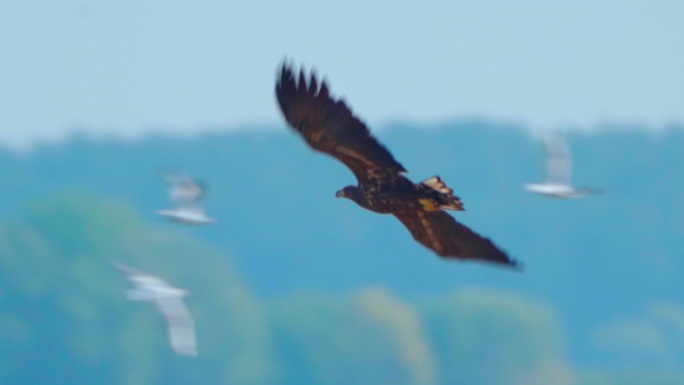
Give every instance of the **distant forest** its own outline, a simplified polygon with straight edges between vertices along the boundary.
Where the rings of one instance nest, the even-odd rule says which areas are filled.
[[[457,385],[513,384],[592,385],[684,384],[684,187],[684,127],[653,133],[634,127],[613,127],[590,134],[570,132],[568,139],[574,159],[574,183],[607,191],[584,200],[557,200],[528,194],[521,184],[543,179],[543,149],[539,141],[520,127],[499,125],[481,121],[462,121],[422,127],[399,123],[375,133],[417,181],[439,174],[464,202],[467,211],[454,214],[456,218],[495,242],[526,265],[522,273],[483,264],[442,260],[416,242],[396,219],[364,211],[349,201],[334,199],[335,190],[355,182],[352,173],[332,158],[311,151],[297,135],[269,130],[179,138],[156,136],[137,142],[94,140],[79,135],[65,144],[40,146],[28,154],[0,153],[4,203],[0,210],[0,384],[179,384],[183,383],[307,385],[339,383]],[[127,302],[122,292],[128,285],[107,262],[113,258],[146,270],[193,292],[187,302],[197,321],[199,358],[177,357],[169,349],[163,324],[150,304]],[[207,182],[206,210],[220,221],[212,227],[185,227],[158,219],[151,211],[170,205],[160,171],[179,168]]]

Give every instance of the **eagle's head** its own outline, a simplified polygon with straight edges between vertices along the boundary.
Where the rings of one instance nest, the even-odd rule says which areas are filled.
[[[364,197],[359,188],[355,186],[347,186],[342,189],[336,192],[336,198],[346,198],[351,200],[355,202],[361,206],[364,201]]]

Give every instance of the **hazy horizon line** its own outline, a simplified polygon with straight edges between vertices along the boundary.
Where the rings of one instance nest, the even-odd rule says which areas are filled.
[[[198,124],[192,127],[170,127],[160,124],[151,124],[133,132],[120,130],[116,128],[96,128],[82,124],[76,124],[56,134],[52,132],[34,135],[23,138],[0,138],[0,151],[18,153],[30,153],[43,147],[67,146],[75,141],[135,143],[157,138],[182,139],[192,139],[208,135],[232,136],[237,135],[268,135],[289,133],[285,122],[268,122],[264,121],[227,124],[212,123]],[[610,132],[629,133],[640,132],[657,135],[664,134],[673,131],[684,131],[684,122],[674,121],[658,124],[635,121],[626,122],[606,121],[587,125],[571,124],[539,125],[527,123],[522,119],[488,117],[483,115],[466,116],[426,120],[406,118],[387,119],[380,124],[368,126],[372,133],[380,133],[400,129],[419,130],[429,132],[435,132],[446,128],[470,125],[483,125],[493,129],[509,129],[518,130],[533,137],[540,137],[550,130],[563,132],[572,135],[592,135]]]

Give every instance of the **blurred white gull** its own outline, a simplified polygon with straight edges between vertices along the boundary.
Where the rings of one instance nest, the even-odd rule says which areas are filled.
[[[216,219],[207,216],[200,200],[204,197],[205,191],[203,184],[182,173],[166,174],[164,177],[169,186],[169,195],[171,202],[175,204],[175,208],[163,210],[156,210],[155,213],[170,220],[181,223],[195,225],[205,225],[215,223]]]
[[[127,290],[126,295],[129,300],[155,302],[158,309],[165,318],[167,323],[170,345],[176,353],[184,355],[197,356],[194,320],[184,303],[182,298],[191,294],[186,290],[173,287],[160,278],[147,274],[128,266],[115,262],[111,262],[113,266],[122,272],[136,287],[132,290]]]
[[[535,193],[557,198],[581,198],[590,194],[595,194],[601,191],[589,188],[580,188],[572,186],[571,182],[572,166],[572,160],[566,140],[563,136],[557,134],[548,137],[545,141],[546,155],[546,181],[542,183],[529,183],[524,185],[526,190]]]

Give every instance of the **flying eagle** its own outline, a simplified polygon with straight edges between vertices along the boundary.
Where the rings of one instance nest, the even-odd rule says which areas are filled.
[[[331,97],[326,81],[319,82],[313,72],[308,79],[302,69],[298,76],[290,66],[283,62],[275,90],[280,109],[289,125],[301,134],[311,148],[334,157],[349,167],[356,177],[359,186],[347,186],[337,192],[336,197],[351,199],[360,206],[377,213],[391,214],[398,218],[417,241],[435,252],[441,257],[478,260],[518,267],[518,263],[486,238],[482,237],[458,222],[444,210],[464,211],[462,202],[437,175],[416,185],[403,175],[407,170],[395,160],[391,153],[371,135],[365,124],[353,114],[344,101]]]

